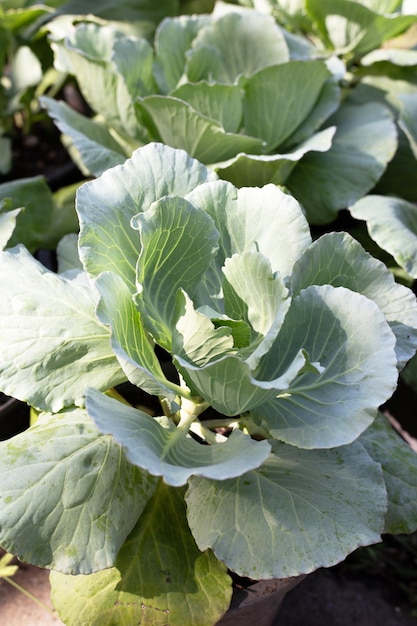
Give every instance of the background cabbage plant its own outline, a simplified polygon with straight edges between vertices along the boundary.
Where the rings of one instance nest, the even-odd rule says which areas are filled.
[[[82,92],[95,115],[93,119],[83,117],[60,102],[44,98],[43,103],[69,141],[74,155],[86,172],[98,175],[108,167],[121,163],[139,146],[150,141],[160,141],[173,147],[183,149],[237,186],[273,184],[285,185],[302,204],[310,222],[319,224],[331,222],[339,212],[373,189],[397,150],[397,132],[393,113],[385,102],[372,99],[364,102],[353,99],[348,78],[352,55],[350,49],[327,41],[321,4],[310,2],[305,5],[321,37],[311,41],[302,33],[290,32],[277,23],[275,15],[217,2],[212,14],[167,18],[161,22],[152,41],[124,34],[114,26],[85,21],[62,29],[59,21],[50,26],[55,49],[57,66],[75,75]],[[410,15],[379,23],[374,27],[383,33],[358,49],[358,54],[378,46],[387,38],[403,31],[417,19]],[[385,24],[395,22],[389,30]]]

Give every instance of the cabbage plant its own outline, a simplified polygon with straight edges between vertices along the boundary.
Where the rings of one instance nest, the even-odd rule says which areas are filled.
[[[45,269],[21,244],[0,253],[0,390],[30,404],[39,417],[28,430],[0,444],[0,544],[23,560],[50,569],[54,603],[65,624],[166,624],[180,625],[215,624],[229,607],[233,575],[261,579],[290,577],[337,563],[357,547],[380,541],[381,533],[410,532],[417,528],[417,458],[378,410],[396,389],[398,373],[417,348],[417,306],[411,290],[396,283],[384,264],[372,257],[346,232],[329,233],[314,241],[299,202],[274,185],[237,188],[183,151],[155,142],[135,151],[130,159],[79,187],[76,205],[81,232],[65,237],[58,246],[58,273]]]
[[[128,36],[110,24],[105,25],[85,21],[76,25],[52,23],[50,27],[57,67],[76,76],[79,87],[94,113],[92,119],[80,115],[61,102],[48,98],[42,99],[44,105],[70,143],[73,156],[86,173],[99,175],[109,167],[122,163],[136,148],[151,141],[158,141],[186,151],[236,186],[274,184],[285,185],[304,207],[310,222],[319,224],[331,222],[338,213],[370,191],[381,177],[397,149],[396,127],[390,110],[383,101],[352,102],[346,94],[347,72],[345,58],[338,50],[312,44],[307,37],[291,33],[278,24],[273,15],[217,2],[213,14],[167,18],[161,22],[151,43],[131,32]],[[396,22],[396,32],[401,32],[417,18],[403,15],[402,22]]]

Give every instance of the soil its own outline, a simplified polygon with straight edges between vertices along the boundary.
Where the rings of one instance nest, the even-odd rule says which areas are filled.
[[[40,606],[6,581],[0,578],[0,621],[3,626],[54,626],[62,623],[53,611],[52,605],[50,599],[49,574],[48,571],[24,564],[20,564],[18,572],[14,575],[12,579],[44,604],[49,607],[50,611]]]
[[[416,626],[417,619],[411,615],[408,609],[397,604],[386,596],[383,586],[378,585],[375,580],[362,575],[355,579],[343,575],[343,571],[320,570],[307,577],[293,590],[288,594],[276,619],[274,626],[321,626],[325,625],[338,626]]]

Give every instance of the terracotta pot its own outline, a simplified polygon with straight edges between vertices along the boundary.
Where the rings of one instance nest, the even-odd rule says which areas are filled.
[[[272,626],[276,617],[281,604],[286,594],[293,588],[303,580],[305,576],[301,576],[282,579],[272,579],[259,581],[244,589],[236,589],[233,595],[230,609],[222,619],[218,622],[216,626],[258,626]]]

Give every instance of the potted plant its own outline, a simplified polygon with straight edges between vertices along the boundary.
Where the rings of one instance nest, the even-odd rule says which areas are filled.
[[[396,283],[390,271],[344,232],[330,233],[313,242],[304,213],[296,200],[273,185],[238,189],[184,152],[155,142],[135,151],[130,159],[80,187],[76,195],[80,234],[66,236],[58,246],[58,273],[45,269],[21,244],[0,255],[0,390],[30,404],[38,416],[28,430],[0,444],[0,545],[21,559],[50,569],[54,604],[65,624],[169,624],[177,625],[217,624],[230,605],[233,575],[256,580],[295,577],[338,562],[357,547],[378,542],[382,533],[412,532],[417,526],[417,457],[397,435],[377,409],[393,394],[399,371],[414,354],[417,344],[417,306],[411,290]]]

